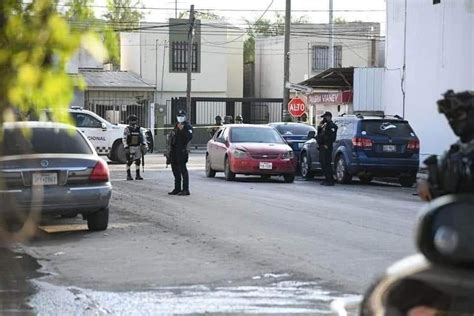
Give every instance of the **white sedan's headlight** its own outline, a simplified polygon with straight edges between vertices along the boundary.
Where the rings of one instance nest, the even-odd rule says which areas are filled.
[[[234,149],[233,154],[235,158],[243,158],[247,156],[247,153],[244,151],[238,149]]]
[[[282,159],[293,159],[294,157],[294,153],[293,151],[289,151],[287,152],[282,154]]]

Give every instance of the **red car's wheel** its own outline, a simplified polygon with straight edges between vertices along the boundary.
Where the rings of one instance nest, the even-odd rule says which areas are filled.
[[[234,173],[231,171],[229,159],[226,156],[225,161],[225,168],[224,170],[225,180],[229,181],[233,181],[235,178],[235,173]]]

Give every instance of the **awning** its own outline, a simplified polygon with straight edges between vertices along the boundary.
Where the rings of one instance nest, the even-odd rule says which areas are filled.
[[[345,68],[331,68],[324,71],[298,84],[310,87],[314,89],[346,90],[352,90],[353,86],[354,67],[349,67]]]

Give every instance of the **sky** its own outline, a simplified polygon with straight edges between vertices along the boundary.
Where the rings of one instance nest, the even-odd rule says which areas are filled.
[[[245,19],[252,20],[258,19],[264,12],[267,7],[271,4],[269,10],[265,13],[264,18],[274,18],[277,12],[283,15],[286,1],[284,0],[233,0],[141,0],[145,9],[140,11],[145,12],[145,20],[152,22],[163,22],[175,16],[175,5],[177,2],[178,12],[189,11],[190,4],[194,4],[196,11],[208,11],[205,9],[210,9],[214,13],[224,17],[227,21],[237,26],[244,27],[246,24]],[[382,30],[384,30],[385,17],[385,9],[386,5],[385,0],[333,0],[334,10],[334,18],[339,17],[343,18],[347,21],[352,21],[356,20],[376,22],[382,23]],[[328,23],[328,18],[329,0],[292,0],[292,16],[305,16],[310,22],[317,23]],[[96,6],[105,6],[106,0],[95,0]],[[101,8],[96,8],[100,16]]]

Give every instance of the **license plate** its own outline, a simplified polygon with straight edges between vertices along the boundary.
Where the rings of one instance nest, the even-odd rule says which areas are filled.
[[[38,186],[57,185],[58,183],[58,178],[57,173],[33,173],[32,178],[32,185],[34,186]]]
[[[383,151],[386,152],[396,152],[396,145],[383,145]]]
[[[265,170],[272,170],[272,163],[270,162],[260,162],[259,167],[260,169]]]

